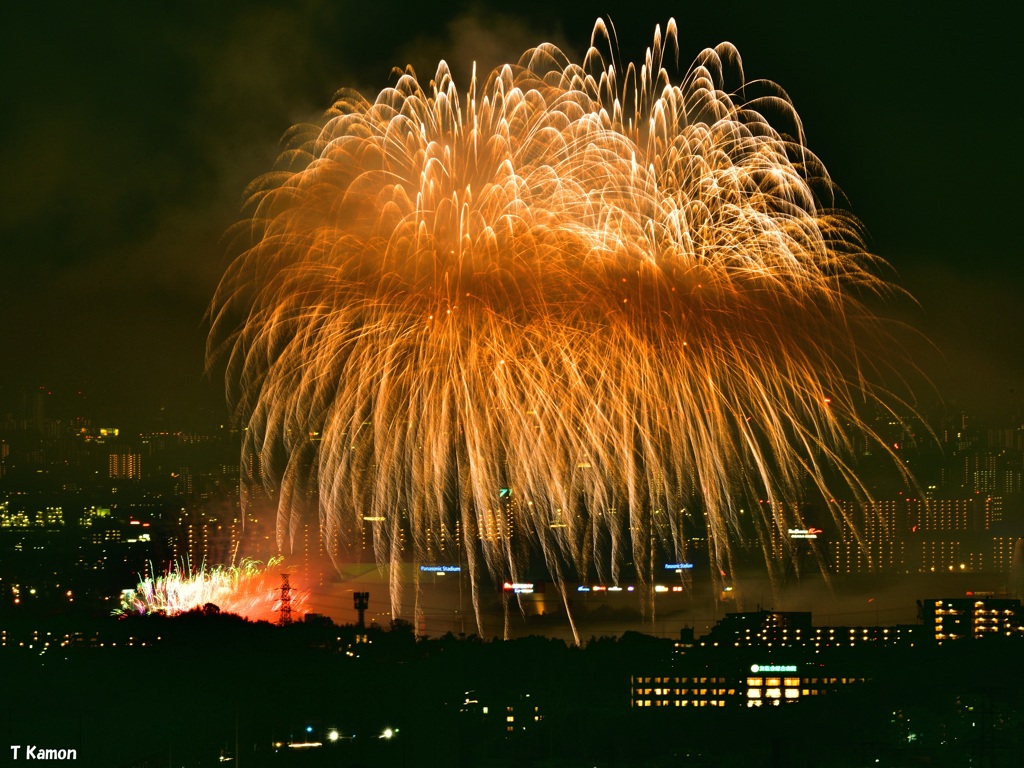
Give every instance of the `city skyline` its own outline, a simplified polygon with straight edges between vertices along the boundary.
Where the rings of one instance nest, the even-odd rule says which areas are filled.
[[[631,275],[633,251],[615,252],[608,272],[576,272],[573,259],[554,264],[551,257],[587,244],[528,237],[535,259],[527,268],[511,256],[501,267],[527,296],[536,284],[543,299],[521,306],[501,303],[508,288],[500,282],[491,290],[483,278],[466,289],[480,290],[484,321],[474,320],[471,308],[464,313],[466,320],[419,347],[410,358],[426,363],[423,371],[406,370],[404,384],[389,384],[392,400],[373,405],[377,433],[389,432],[409,392],[430,392],[420,405],[408,401],[424,434],[396,440],[380,465],[382,443],[368,439],[359,440],[359,457],[349,460],[349,449],[320,451],[321,442],[337,446],[339,438],[348,445],[345,427],[324,429],[313,414],[306,420],[288,421],[287,414],[306,413],[309,399],[327,399],[338,421],[367,419],[338,415],[363,408],[363,382],[399,363],[391,362],[390,333],[404,339],[409,314],[435,312],[430,278],[424,284],[411,283],[413,301],[395,306],[393,315],[373,315],[379,334],[358,355],[363,367],[355,371],[336,362],[349,359],[329,336],[326,345],[319,321],[292,329],[287,359],[275,360],[276,339],[280,335],[282,306],[299,308],[298,317],[318,317],[321,309],[311,314],[302,308],[331,306],[330,329],[360,326],[365,339],[371,339],[365,307],[383,307],[394,301],[390,293],[363,297],[358,258],[354,263],[331,254],[331,274],[342,275],[341,284],[312,300],[310,291],[323,291],[322,285],[293,284],[288,277],[299,264],[320,275],[300,245],[293,251],[279,243],[304,242],[309,227],[303,215],[296,229],[289,229],[290,209],[280,218],[254,219],[240,227],[286,226],[282,241],[269,237],[267,250],[255,250],[246,264],[239,258],[217,290],[213,287],[233,254],[226,245],[237,213],[227,204],[247,182],[269,168],[271,121],[317,120],[316,95],[333,78],[333,87],[360,86],[372,98],[381,87],[370,84],[389,65],[408,61],[417,68],[425,84],[436,60],[443,56],[451,63],[456,91],[467,88],[472,68],[479,62],[481,76],[497,63],[516,59],[524,48],[551,39],[579,61],[590,33],[583,34],[580,13],[537,14],[525,8],[517,17],[480,7],[453,9],[446,17],[423,19],[423,25],[396,35],[378,50],[355,43],[329,56],[329,33],[353,34],[354,27],[336,27],[343,20],[329,6],[310,6],[303,13],[278,11],[258,5],[243,11],[205,11],[186,18],[168,18],[169,28],[151,23],[152,48],[138,45],[137,26],[159,20],[143,14],[83,20],[95,34],[74,36],[68,48],[47,59],[45,45],[30,52],[47,65],[29,69],[22,80],[47,79],[82,39],[108,43],[84,58],[81,76],[96,92],[72,90],[76,97],[96,96],[95,103],[86,98],[82,124],[96,128],[120,115],[126,127],[150,127],[143,135],[96,131],[97,148],[123,149],[119,162],[96,178],[93,194],[76,200],[96,207],[93,217],[82,218],[80,207],[46,211],[37,206],[53,189],[45,186],[46,174],[36,173],[26,187],[36,191],[20,204],[35,205],[35,218],[18,219],[11,213],[15,242],[27,241],[31,253],[54,249],[42,260],[27,258],[14,264],[11,297],[4,311],[40,319],[21,324],[12,339],[12,375],[2,383],[4,407],[42,428],[46,418],[86,417],[138,424],[140,412],[152,417],[165,412],[167,426],[194,422],[200,414],[242,429],[252,444],[245,443],[240,460],[243,478],[256,478],[262,464],[267,473],[263,479],[280,490],[278,537],[293,538],[290,526],[306,514],[306,475],[334,477],[333,486],[317,488],[327,511],[329,538],[338,538],[343,513],[353,517],[343,525],[386,519],[385,508],[403,516],[419,556],[450,534],[453,485],[449,459],[467,449],[475,458],[471,484],[474,504],[462,498],[458,506],[465,530],[476,529],[475,514],[495,488],[515,486],[517,495],[508,503],[535,506],[539,521],[530,538],[540,537],[548,568],[558,572],[560,565],[548,556],[556,539],[583,563],[587,525],[573,522],[579,516],[595,524],[596,536],[610,538],[612,572],[625,560],[619,534],[626,538],[652,524],[662,509],[685,516],[691,501],[704,505],[709,532],[705,540],[717,573],[730,567],[730,526],[740,528],[730,483],[744,483],[746,503],[756,498],[783,500],[755,527],[767,557],[773,524],[781,530],[805,525],[796,504],[835,503],[827,500],[844,487],[855,497],[872,493],[871,462],[856,458],[849,465],[841,452],[831,453],[831,443],[847,445],[847,454],[860,439],[854,433],[863,431],[867,444],[862,449],[865,454],[876,450],[902,469],[901,442],[927,442],[923,429],[879,422],[879,414],[892,407],[897,422],[915,405],[931,418],[935,401],[944,395],[950,408],[960,407],[961,388],[967,381],[974,384],[971,415],[1014,408],[1013,376],[990,375],[958,353],[939,364],[942,355],[954,355],[956,340],[935,338],[933,319],[955,313],[928,311],[940,303],[944,310],[957,303],[922,297],[922,305],[914,310],[911,296],[921,292],[900,277],[901,270],[938,272],[962,263],[953,252],[959,230],[951,229],[944,248],[922,263],[907,243],[908,232],[920,234],[917,246],[926,243],[934,228],[921,226],[934,206],[926,206],[925,191],[938,196],[947,190],[926,182],[933,165],[912,173],[894,173],[895,161],[885,164],[888,173],[881,176],[881,165],[862,167],[871,147],[890,152],[901,146],[892,126],[876,115],[904,110],[921,129],[914,141],[923,146],[949,129],[948,124],[924,121],[903,94],[890,94],[877,69],[898,70],[924,45],[916,33],[928,31],[926,23],[900,32],[901,65],[869,56],[859,61],[853,78],[848,67],[839,66],[840,53],[861,24],[878,34],[862,38],[866,54],[899,30],[899,19],[884,27],[870,14],[831,20],[818,37],[800,37],[798,45],[790,36],[809,23],[800,13],[785,21],[718,17],[699,11],[673,23],[678,25],[678,65],[673,64],[677,38],[667,35],[664,53],[668,70],[682,80],[702,47],[730,39],[737,47],[720,49],[710,60],[725,73],[722,88],[739,88],[735,100],[720,99],[720,110],[752,98],[747,112],[766,110],[765,119],[780,130],[797,134],[811,154],[794,166],[787,157],[793,146],[774,142],[758,150],[773,159],[773,178],[808,179],[809,186],[786,186],[778,199],[798,200],[822,194],[826,205],[832,191],[827,185],[814,186],[820,173],[817,154],[850,203],[839,196],[839,205],[860,217],[883,264],[875,275],[862,257],[858,237],[848,235],[849,219],[820,215],[815,204],[766,209],[773,226],[777,217],[784,229],[794,223],[836,242],[820,254],[809,241],[790,248],[787,236],[762,240],[740,226],[733,231],[729,217],[713,218],[714,238],[703,245],[716,260],[712,280],[724,280],[731,288],[719,303],[690,278],[690,259],[697,258],[682,248],[678,252],[647,244],[639,227],[628,236],[639,249],[655,248],[660,263],[654,275],[667,293],[652,303],[649,288],[622,300],[618,268]],[[496,395],[489,364],[460,363],[459,381],[479,381],[464,404],[457,404],[462,420],[472,413],[473,429],[465,432],[505,435],[464,447],[445,410],[430,405],[446,400],[451,360],[462,360],[452,339],[498,339],[501,355],[519,358],[496,361],[508,374]],[[269,360],[267,370],[246,365],[240,382],[237,368],[228,376],[230,387],[237,384],[250,412],[237,414],[249,424],[226,418],[217,363],[208,379],[201,374],[206,325],[203,306],[216,295],[212,308],[225,315],[214,330],[214,344],[224,344],[238,360]],[[601,189],[604,197],[631,179],[627,150],[616,166],[617,148],[635,140],[624,135],[592,134],[605,150],[601,173],[586,177],[588,163],[573,155],[560,172],[583,190]],[[609,47],[619,69],[639,59],[654,25],[665,25],[669,17],[651,22],[627,13],[616,25],[614,13],[609,12]],[[997,323],[964,299],[953,321],[961,329],[982,319],[985,331],[975,324],[970,347],[987,356],[988,366],[1011,371],[1015,361],[1001,358],[993,344],[1012,342],[1012,329],[1000,335],[986,332]],[[933,336],[937,349],[931,351],[919,336],[876,351],[861,343],[873,331],[877,304],[890,300],[877,310],[885,320],[905,320]],[[637,466],[630,452],[621,452],[630,437],[617,433],[629,410],[642,401],[642,411],[661,415],[643,417],[637,428],[646,434],[661,435],[647,447]],[[769,259],[750,271],[780,279],[760,286],[744,270],[733,273],[717,254],[762,243],[743,257],[751,263],[769,251]],[[546,193],[536,195],[535,206],[548,215],[544,230],[570,232],[579,208],[553,208]],[[73,184],[90,180],[86,173],[95,161],[90,154],[74,152],[77,137],[53,162],[70,162],[63,180]],[[412,476],[416,452],[431,443],[430,460],[420,470],[420,487],[408,492],[421,497],[413,503],[397,490],[379,493],[378,486],[400,489]],[[344,231],[361,255],[375,242],[374,230],[356,214]],[[991,463],[992,487],[996,487],[995,473],[1005,473],[1007,493],[1019,484],[1019,472],[1005,458],[976,456],[973,461]],[[482,544],[493,577],[506,560],[514,572],[519,558],[501,547]],[[561,356],[571,360],[568,370],[584,370],[579,386],[558,389],[566,374],[553,364],[531,362]],[[333,183],[344,189],[352,169],[373,176],[374,160],[364,170],[355,157],[342,158]],[[111,463],[111,476],[140,480],[133,453]],[[769,98],[757,99],[776,87],[757,85],[762,78],[781,87],[792,101],[796,115]],[[288,444],[288,434],[308,434],[313,442],[308,450],[288,448],[284,465],[276,443]],[[912,177],[914,194],[904,190],[902,207],[887,199],[891,184]],[[675,192],[686,199],[715,207],[718,200],[683,185]],[[538,324],[491,325],[492,310],[506,319],[520,315],[540,319]],[[643,315],[643,307],[656,304],[666,316],[687,318],[664,324]],[[683,522],[669,526],[677,554],[687,551]],[[811,453],[825,450],[834,466],[828,482]],[[556,294],[574,306],[579,301],[585,312],[552,313]],[[622,199],[654,204],[654,210],[667,201],[645,198],[643,183]],[[552,340],[550,352],[531,352],[529,333]],[[279,271],[281,283],[263,274],[269,258],[291,267]],[[263,413],[269,405],[272,411],[281,411],[265,423],[280,425],[281,435],[265,434]],[[739,190],[757,187],[761,166],[753,165],[753,173],[740,179]],[[396,525],[387,529],[396,553],[407,544]],[[324,221],[317,196],[301,198],[316,213],[314,228]],[[244,334],[234,338],[233,312],[249,319]],[[668,165],[659,172],[669,179],[684,174],[689,165]],[[64,389],[59,398],[40,397],[37,383]],[[584,282],[586,290],[561,294],[558,282]],[[15,140],[27,138],[31,121],[11,127]],[[845,362],[864,375],[855,385],[842,371]],[[920,285],[948,287],[948,281],[927,274]],[[634,479],[646,473],[651,477],[649,490],[640,493]],[[18,277],[51,278],[18,290]],[[129,51],[139,62],[135,68],[115,56],[118,51]],[[729,171],[749,173],[738,151]],[[599,392],[586,383],[594,378],[615,383]],[[625,236],[627,230],[590,233],[599,239]],[[737,221],[761,220],[756,196],[749,215]],[[335,376],[339,384],[325,396],[320,383]],[[384,467],[374,482],[360,482],[373,467]],[[575,341],[576,336],[598,338],[599,349]],[[940,72],[949,62],[944,54],[929,61]],[[533,267],[549,272],[544,282],[534,284]],[[41,368],[50,374],[38,383],[25,380]],[[529,175],[532,161],[515,160],[519,172]],[[629,516],[628,534],[615,515],[625,509]],[[27,233],[31,221],[54,226],[38,226],[34,243]],[[429,231],[443,231],[439,218],[425,221]],[[23,89],[21,107],[33,104],[31,89]],[[866,310],[857,301],[862,299],[853,286],[866,286]],[[734,149],[713,144],[702,151],[731,153]],[[1000,311],[1000,301],[985,301],[985,312]],[[266,304],[247,306],[245,296],[256,295]],[[904,151],[904,160],[921,164],[922,156]],[[387,251],[377,260],[383,265],[400,254]],[[905,375],[912,394],[905,396],[898,379]],[[293,371],[302,370],[302,386],[296,391]],[[873,128],[856,128],[857,120],[874,120]],[[380,124],[381,135],[393,132],[393,122]],[[379,557],[384,533],[374,528]],[[607,188],[602,180],[617,173],[618,181]],[[303,399],[296,407],[288,398],[298,391]],[[72,237],[69,249],[59,249],[61,238]],[[415,181],[401,188],[415,198]],[[17,347],[35,354],[19,361]],[[176,203],[159,193],[174,188]],[[1013,452],[1019,449],[1010,436],[1003,441]],[[628,476],[630,504],[622,506]],[[624,220],[632,215],[629,205],[621,204]],[[414,264],[419,251],[400,257]],[[1004,273],[1002,291],[1014,290]],[[178,306],[154,297],[183,299]],[[519,240],[509,240],[502,248],[518,248]],[[537,429],[553,436],[537,442]],[[790,271],[778,265],[797,263],[802,267]],[[492,209],[479,209],[487,224]],[[372,26],[374,11],[360,21]],[[613,359],[608,341],[618,339]],[[578,431],[580,420],[596,426]],[[480,516],[501,515],[481,507]],[[138,150],[151,146],[152,153],[140,157]],[[784,242],[779,254],[768,243]],[[557,400],[559,408],[535,405]],[[668,534],[662,529],[655,538],[666,542]],[[730,125],[743,125],[740,111]],[[675,402],[678,392],[686,392],[685,402]],[[524,158],[545,150],[541,143]],[[858,395],[869,408],[858,411]],[[525,419],[517,415],[521,409],[535,416]],[[602,472],[580,472],[600,464]],[[482,266],[472,280],[489,273]],[[955,90],[958,74],[946,84]],[[868,194],[866,180],[879,190]],[[171,173],[171,154],[179,151]],[[745,58],[742,68],[732,51]],[[813,472],[797,472],[799,467],[816,468]],[[735,444],[747,445],[746,451],[735,451]],[[938,442],[952,446],[947,434]],[[428,380],[426,371],[442,372]],[[1007,260],[992,260],[1001,269]],[[638,365],[648,366],[632,377]],[[832,266],[823,266],[840,253]]]
[[[226,412],[219,375],[203,375],[204,313],[225,262],[220,238],[238,217],[243,186],[272,165],[281,135],[295,122],[317,119],[337,88],[352,86],[372,95],[393,81],[389,69],[412,61],[423,77],[440,56],[450,60],[461,83],[474,57],[494,65],[545,39],[582,52],[596,16],[611,16],[624,62],[637,59],[656,25],[675,15],[680,28],[680,72],[702,48],[728,39],[738,47],[748,79],[772,79],[788,92],[801,116],[809,148],[820,156],[867,230],[870,247],[896,271],[894,280],[921,303],[896,309],[937,346],[916,358],[936,387],[918,392],[924,406],[937,399],[973,413],[1002,415],[1019,406],[1024,343],[1013,313],[1023,268],[1013,253],[1012,187],[1020,157],[1000,151],[999,132],[1021,124],[1020,106],[1000,104],[1013,76],[1007,20],[972,15],[916,17],[908,11],[883,11],[864,6],[830,16],[811,5],[794,7],[787,15],[765,16],[741,7],[726,15],[703,8],[650,8],[639,14],[616,4],[587,10],[526,6],[517,14],[457,5],[444,15],[411,9],[363,9],[349,17],[325,4],[287,12],[256,3],[244,9],[188,9],[170,18],[156,10],[98,11],[45,20],[31,9],[7,9],[8,28],[21,31],[5,55],[14,80],[13,116],[0,133],[6,168],[0,228],[7,242],[0,308],[7,368],[0,397],[6,406],[37,385],[84,394],[100,406],[151,413],[163,405],[175,412]],[[385,27],[385,17],[404,14],[413,24]]]
[[[730,4],[460,0],[447,4],[181,0],[176,4],[10,5],[0,10],[8,117],[0,126],[0,675],[6,684],[0,764],[40,758],[107,766],[467,765],[572,767],[1016,765],[1021,749],[1024,568],[1024,261],[1014,252],[1023,108],[1014,96],[1017,24],[1010,11],[961,6],[956,14],[874,4]],[[643,112],[615,121],[544,63],[488,83],[470,119],[422,97],[443,57],[462,95],[472,78],[547,42],[580,63],[598,17],[607,21],[616,66],[638,62],[655,38],[677,86],[697,58],[747,89],[713,97],[688,82]],[[341,104],[317,163],[295,151],[288,187],[263,179],[301,123],[323,125],[330,105]],[[338,89],[353,88],[369,99],[398,84],[374,109]],[[412,65],[423,90],[394,70]],[[209,337],[222,353],[206,372]],[[841,211],[821,211],[833,188]]]

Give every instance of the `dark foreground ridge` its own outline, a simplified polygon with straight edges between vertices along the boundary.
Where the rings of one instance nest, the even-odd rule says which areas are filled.
[[[1018,635],[940,643],[923,630],[903,644],[837,642],[824,648],[788,642],[707,643],[667,640],[630,632],[619,638],[594,638],[579,649],[542,636],[505,641],[451,635],[416,639],[410,624],[395,621],[390,628],[339,626],[317,615],[287,627],[249,622],[209,607],[173,619],[155,616],[117,621],[8,623],[2,631],[0,661],[6,694],[0,741],[21,747],[16,763],[8,746],[0,764],[21,764],[27,748],[75,751],[74,765],[103,767],[184,766],[517,766],[648,766],[1012,766],[1020,753],[1024,643]]]

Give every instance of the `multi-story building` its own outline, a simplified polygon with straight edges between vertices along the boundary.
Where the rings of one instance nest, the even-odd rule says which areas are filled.
[[[894,500],[863,502],[839,502],[839,512],[843,521],[836,536],[828,536],[820,542],[831,572],[837,575],[986,572],[1008,572],[1014,537],[1006,535],[1013,530],[1013,522],[1005,509],[1005,498],[994,494],[975,496],[950,499],[907,496]]]
[[[868,678],[861,674],[843,673],[827,668],[823,663],[812,663],[794,658],[781,662],[773,659],[751,664],[732,655],[708,661],[700,673],[663,675],[654,674],[631,677],[631,706],[635,708],[689,707],[752,708],[796,703],[802,699],[824,695],[838,690],[847,685],[866,682]]]
[[[984,638],[992,636],[1024,636],[1024,613],[1019,599],[997,598],[987,595],[973,595],[962,598],[929,599],[921,602],[920,609],[925,635],[939,642]]]
[[[917,625],[899,625],[891,627],[875,626],[813,626],[811,612],[786,612],[759,610],[754,612],[728,613],[700,641],[700,647],[741,648],[804,648],[814,650],[862,646],[897,645],[911,646],[921,638],[921,627]]]
[[[108,462],[110,479],[118,479],[141,480],[142,475],[141,468],[141,455],[137,453],[110,453]]]

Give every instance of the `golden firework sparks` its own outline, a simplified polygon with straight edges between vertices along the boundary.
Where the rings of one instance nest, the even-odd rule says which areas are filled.
[[[623,68],[606,55],[608,32],[600,21],[582,65],[544,44],[459,92],[444,62],[427,86],[409,68],[373,100],[342,91],[320,128],[296,127],[277,171],[253,183],[246,220],[233,232],[239,248],[213,299],[210,356],[224,356],[238,414],[246,428],[244,457],[258,456],[279,496],[278,538],[289,541],[309,500],[315,498],[325,539],[344,548],[369,518],[377,562],[425,561],[458,528],[476,599],[481,576],[517,580],[531,555],[541,558],[557,584],[592,568],[613,581],[629,560],[651,595],[654,548],[677,560],[687,555],[682,508],[701,509],[714,572],[729,570],[739,505],[750,498],[774,501],[758,529],[764,539],[799,523],[789,502],[806,496],[805,480],[830,499],[823,468],[836,469],[844,490],[864,493],[845,457],[859,435],[880,442],[856,411],[858,401],[892,406],[894,397],[874,383],[886,358],[870,351],[889,336],[865,300],[895,290],[878,275],[879,260],[866,252],[857,219],[833,206],[835,190],[822,163],[804,145],[800,120],[784,92],[772,83],[745,84],[738,54],[728,43],[702,53],[677,84],[662,63],[676,43],[676,23],[657,33],[642,65]],[[394,612],[400,604],[400,568],[390,569]],[[502,488],[513,488],[515,505],[502,507]]]

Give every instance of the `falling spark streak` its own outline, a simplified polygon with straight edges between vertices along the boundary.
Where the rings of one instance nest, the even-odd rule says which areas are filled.
[[[804,145],[801,123],[786,94],[772,82],[745,83],[738,53],[727,43],[701,53],[677,85],[662,64],[678,43],[675,21],[656,36],[641,68],[615,66],[609,29],[599,20],[582,66],[549,45],[539,46],[460,93],[444,61],[425,87],[409,67],[372,101],[350,91],[340,92],[322,127],[295,127],[278,169],[249,188],[248,219],[233,232],[237,250],[211,304],[210,360],[226,359],[228,387],[245,433],[243,464],[258,459],[279,499],[278,536],[283,547],[294,538],[305,510],[318,505],[322,531],[334,554],[357,544],[367,516],[377,562],[390,568],[393,612],[401,605],[400,563],[429,561],[458,528],[479,622],[480,579],[521,581],[531,555],[542,559],[568,606],[564,580],[593,569],[613,582],[630,561],[647,595],[653,596],[653,550],[683,560],[688,535],[675,510],[703,509],[713,574],[731,571],[739,508],[745,499],[768,499],[772,513],[757,524],[761,543],[799,523],[791,502],[807,496],[806,480],[828,500],[835,495],[823,472],[831,467],[845,490],[866,495],[846,458],[857,437],[884,445],[854,409],[859,402],[889,409],[903,403],[879,384],[891,335],[867,304],[900,292],[877,274],[884,263],[865,251],[857,219],[833,206],[836,192],[822,164]],[[511,507],[499,504],[500,488],[514,489]]]

